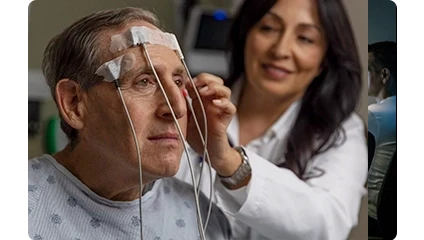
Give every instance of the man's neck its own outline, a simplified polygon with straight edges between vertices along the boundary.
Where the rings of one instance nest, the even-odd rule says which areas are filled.
[[[388,95],[390,94],[386,93],[388,92],[383,91],[382,91],[376,96],[377,102],[380,102],[390,97],[393,97]]]
[[[55,159],[66,168],[83,183],[95,193],[107,199],[118,201],[130,201],[138,198],[140,192],[139,175],[138,171],[134,171],[133,169],[125,168],[106,156],[97,155],[92,153],[96,151],[85,149],[83,145],[79,143],[72,150],[69,145],[63,150],[54,155]]]

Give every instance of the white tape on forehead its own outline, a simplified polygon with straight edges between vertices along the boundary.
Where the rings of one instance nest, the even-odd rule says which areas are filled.
[[[132,46],[142,45],[143,44],[162,45],[174,50],[178,53],[179,57],[183,58],[181,50],[176,37],[174,34],[151,29],[144,26],[140,27],[134,26],[125,32],[121,34],[113,35],[111,38],[110,52],[115,53],[121,51]]]
[[[125,54],[120,56],[103,64],[96,70],[95,74],[104,77],[104,81],[111,82],[120,78],[124,74],[132,68],[135,62],[135,55],[132,53],[127,53]]]

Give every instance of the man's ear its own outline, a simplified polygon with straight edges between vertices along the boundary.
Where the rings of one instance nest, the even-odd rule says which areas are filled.
[[[56,99],[59,111],[62,117],[69,125],[75,129],[79,130],[83,128],[84,123],[85,107],[85,103],[83,100],[83,91],[78,83],[69,79],[61,79],[57,84],[55,89]]]
[[[383,84],[386,84],[390,77],[390,70],[387,68],[383,68],[381,71],[381,75]]]

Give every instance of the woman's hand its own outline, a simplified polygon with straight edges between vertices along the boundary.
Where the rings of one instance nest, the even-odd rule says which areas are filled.
[[[222,78],[209,74],[203,73],[194,78],[196,88],[197,88],[206,113],[208,127],[207,146],[211,162],[211,166],[217,170],[218,174],[231,175],[241,163],[241,159],[237,152],[229,145],[227,134],[227,128],[232,118],[236,112],[236,107],[230,102],[231,91],[228,87],[224,86]],[[192,148],[199,154],[203,155],[204,148],[194,121],[193,114],[189,111],[187,135],[187,140]],[[192,100],[192,105],[194,110],[200,127],[204,136],[204,119],[199,100],[190,81],[187,85],[188,94]]]

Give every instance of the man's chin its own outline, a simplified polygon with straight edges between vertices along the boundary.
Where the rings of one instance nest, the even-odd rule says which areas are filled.
[[[147,167],[143,167],[143,174],[147,177],[152,178],[156,180],[162,178],[172,177],[176,175],[179,169],[180,164],[179,160],[177,161],[167,162],[162,164],[150,167],[146,166]]]

